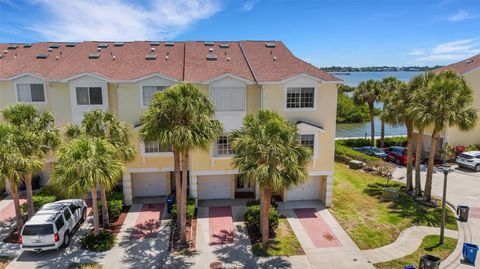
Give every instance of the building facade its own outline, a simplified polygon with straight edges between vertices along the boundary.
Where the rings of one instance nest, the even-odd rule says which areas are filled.
[[[198,199],[229,199],[258,196],[258,188],[255,182],[245,183],[232,165],[232,152],[230,148],[229,134],[235,129],[240,128],[245,115],[263,109],[273,110],[297,124],[301,133],[300,142],[313,148],[313,161],[309,165],[309,178],[307,182],[288,191],[279,191],[278,195],[284,200],[322,200],[326,206],[331,206],[332,200],[335,125],[338,79],[294,56],[281,41],[196,42],[102,42],[11,44],[0,44],[2,52],[0,59],[0,110],[13,103],[23,102],[33,104],[40,110],[52,112],[59,127],[80,123],[85,112],[98,109],[115,113],[119,119],[132,125],[133,140],[137,153],[134,160],[126,164],[122,182],[126,204],[131,204],[136,197],[165,196],[172,192],[175,186],[173,179],[173,155],[169,147],[163,147],[154,141],[141,141],[138,134],[141,124],[141,117],[151,101],[153,94],[179,82],[190,82],[211,97],[215,107],[215,118],[223,122],[224,132],[208,151],[196,150],[191,153],[189,177],[189,194]],[[48,182],[49,172],[48,168],[43,174],[43,183]],[[55,160],[52,156],[49,165]]]

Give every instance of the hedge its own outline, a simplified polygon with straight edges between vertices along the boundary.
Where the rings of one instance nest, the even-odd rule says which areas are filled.
[[[82,248],[92,251],[98,252],[110,250],[114,245],[115,241],[115,237],[112,233],[105,231],[100,231],[98,235],[96,236],[92,233],[89,234],[83,237],[80,242]]]
[[[358,138],[354,138],[350,139],[342,139],[336,140],[336,143],[339,144],[350,147],[357,147],[370,146],[370,139]],[[396,137],[388,137],[384,139],[384,147],[399,146],[404,146],[404,148],[407,144],[407,137],[405,136],[400,136]],[[380,147],[380,139],[376,139],[375,142],[376,147]]]
[[[109,220],[110,223],[115,222],[119,217],[123,208],[123,200],[108,200],[107,198],[107,204]],[[101,221],[103,219],[102,208],[102,204],[100,199],[98,202],[99,217]]]
[[[376,157],[370,156],[352,149],[348,146],[342,145],[343,144],[337,142],[335,148],[335,160],[339,162],[346,163],[347,163],[352,160],[358,160],[364,162],[374,161],[378,160]]]
[[[194,218],[196,205],[195,204],[195,199],[193,198],[188,198],[187,203],[186,215],[187,221],[191,221]],[[172,208],[171,212],[172,218],[174,222],[177,220],[177,204],[175,203]]]
[[[57,198],[56,196],[49,195],[45,195],[38,193],[32,196],[32,198],[35,212],[39,209],[45,204],[54,202],[58,199]],[[28,207],[27,203],[25,203],[21,205],[21,213],[23,214],[27,214],[28,212]]]
[[[259,234],[261,233],[260,228],[260,206],[258,205],[252,205],[247,207],[245,215],[245,219],[247,227],[250,232],[255,234]],[[269,233],[273,233],[278,226],[279,222],[280,214],[275,208],[271,207],[269,209]]]

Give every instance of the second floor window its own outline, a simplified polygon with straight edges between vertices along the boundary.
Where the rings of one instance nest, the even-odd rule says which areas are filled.
[[[226,112],[231,111],[229,112],[240,111],[245,111],[245,89],[242,87],[211,87],[209,91],[210,91],[210,96],[213,102],[216,111],[222,112]]]
[[[20,83],[22,84],[17,84],[17,93],[18,101],[21,102],[45,102],[45,99],[44,84],[38,83],[40,84],[36,84]]]
[[[226,135],[223,135],[218,138],[216,145],[216,156],[230,156],[234,153],[233,152],[230,146],[230,137]]]
[[[314,97],[315,91],[316,90],[312,87],[296,87],[294,88],[287,88],[286,103],[286,107],[289,108],[293,109],[298,108],[314,108],[315,96]]]
[[[311,148],[312,150],[314,149],[314,145],[315,135],[313,134],[301,134],[300,137],[300,144],[303,146]]]
[[[145,107],[149,106],[152,100],[153,96],[156,92],[161,91],[167,87],[164,86],[143,86],[142,89],[142,99],[143,97],[142,103]]]
[[[102,91],[102,87],[77,87],[76,89],[77,105],[103,105]]]
[[[145,144],[145,153],[167,153],[172,152],[172,147],[170,146],[164,146],[160,145],[158,141],[147,141],[143,144]]]

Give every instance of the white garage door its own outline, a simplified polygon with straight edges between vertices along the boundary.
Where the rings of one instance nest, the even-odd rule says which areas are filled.
[[[320,199],[320,178],[318,177],[309,177],[309,178],[304,184],[294,188],[289,191],[288,190],[287,197],[286,197],[288,201],[295,200],[315,200]]]
[[[132,173],[132,193],[134,197],[157,196],[163,196],[168,195],[167,182],[167,174],[159,172],[153,172],[149,173]]]
[[[197,185],[198,193],[198,199],[226,199],[230,198],[231,184],[231,175],[218,175],[216,176],[204,176],[198,177],[198,187]]]

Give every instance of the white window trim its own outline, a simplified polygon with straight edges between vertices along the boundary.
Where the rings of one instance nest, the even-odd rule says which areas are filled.
[[[317,109],[317,103],[318,93],[317,86],[311,85],[303,85],[291,84],[293,85],[288,85],[284,86],[284,104],[283,104],[285,113],[286,112],[299,112],[316,111]],[[287,108],[287,96],[288,88],[313,88],[314,90],[314,107],[312,108]]]
[[[226,160],[230,159],[234,156],[233,152],[231,155],[217,155],[217,144],[218,138],[213,144],[212,142],[211,153],[211,158],[214,160]],[[219,136],[229,136],[232,134],[228,133],[224,133]],[[230,141],[229,142],[230,144]]]
[[[209,88],[208,93],[209,97],[212,101],[213,102],[211,93],[211,89],[214,88],[230,88],[228,87],[235,88],[243,88],[244,94],[244,108],[243,110],[235,111],[219,111],[215,110],[215,114],[220,115],[232,115],[245,114],[247,110],[247,89],[246,85],[240,86],[225,86],[209,85]]]
[[[173,152],[166,152],[150,153],[146,153],[145,150],[145,143],[142,141],[140,144],[140,152],[141,156],[146,157],[173,157]]]
[[[319,137],[316,132],[302,132],[298,134],[301,135],[314,135],[314,140],[313,155],[313,159],[316,160],[318,159],[318,146],[319,142],[318,141]]]
[[[145,106],[143,102],[143,88],[144,86],[149,87],[147,86],[158,87],[165,87],[162,91],[171,86],[172,85],[151,85],[147,83],[146,84],[142,84],[139,86],[140,100],[140,107],[143,109],[147,109],[148,107],[149,106]]]
[[[75,89],[75,101],[76,101],[75,105],[79,107],[103,107],[105,104],[105,97],[108,99],[108,91],[106,96],[104,96],[103,91],[103,87],[99,86],[75,86],[74,91]],[[100,88],[102,97],[102,104],[90,104],[91,100],[90,97],[90,88]],[[77,93],[77,88],[87,88],[89,103],[89,104],[78,104]]]
[[[39,104],[47,104],[48,102],[47,95],[48,97],[47,90],[47,83],[43,82],[15,82],[14,89],[15,98],[16,102],[17,103],[34,104],[32,105]],[[18,98],[18,84],[43,84],[44,93],[45,101],[39,102],[29,101],[31,102],[20,101]]]

